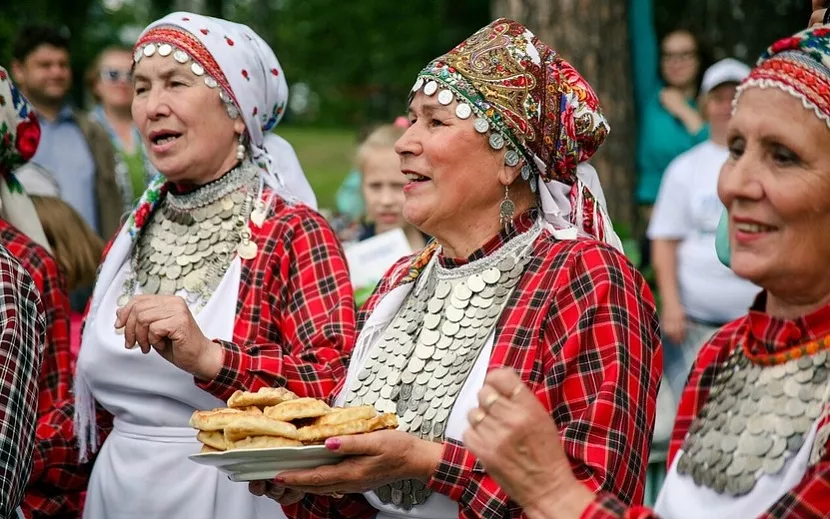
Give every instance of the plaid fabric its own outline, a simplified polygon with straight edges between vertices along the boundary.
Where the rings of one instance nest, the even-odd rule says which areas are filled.
[[[259,245],[259,252],[253,260],[243,262],[233,342],[221,342],[226,350],[226,366],[214,381],[197,385],[225,400],[237,389],[254,390],[264,386],[284,386],[301,395],[328,396],[337,381],[344,376],[349,351],[354,342],[355,306],[344,255],[335,234],[321,216],[306,206],[289,206],[278,196],[273,203],[274,214],[258,229],[252,228],[253,240]],[[39,452],[35,455],[35,471],[49,473],[47,478],[53,489],[50,499],[36,514],[45,514],[44,510],[56,510],[63,493],[85,489],[92,465],[78,466],[78,452],[73,430],[73,408],[71,400],[52,411],[46,440],[41,439]],[[101,443],[111,429],[112,416],[99,407],[97,423]],[[65,517],[79,517],[79,512]],[[111,243],[103,255],[105,259]]]
[[[35,243],[27,236],[4,220],[0,219],[0,240],[31,276],[39,292],[44,305],[46,322],[46,340],[40,372],[38,406],[38,424],[42,423],[56,406],[69,398],[72,378],[71,355],[69,343],[69,321],[70,305],[65,284],[57,261],[44,249]],[[42,503],[52,499],[50,489],[39,484],[38,479],[31,479],[27,488],[23,510],[27,511],[40,508]],[[77,505],[70,505],[68,509],[77,509]]]
[[[2,326],[0,333],[0,483],[0,517],[11,517],[22,500],[32,466],[31,456],[34,445],[37,414],[38,376],[40,372],[42,352],[46,339],[46,322],[42,304],[37,288],[29,275],[4,246],[0,244],[0,322]]]
[[[725,326],[702,348],[682,396],[670,447],[668,462],[669,467],[678,452],[693,421],[705,404],[716,375],[716,367],[727,358],[747,331],[747,327],[751,328],[751,342],[771,353],[784,350],[798,344],[830,335],[830,304],[807,316],[789,321],[771,318],[762,311],[766,304],[765,297],[762,293],[748,315]],[[828,441],[820,461],[808,468],[801,482],[769,508],[759,519],[806,519],[830,516],[830,441]],[[582,514],[582,519],[655,519],[659,517],[652,511],[642,507],[629,509],[613,496],[603,494]],[[830,427],[830,409],[826,409],[820,420],[820,427]]]
[[[662,363],[657,317],[650,290],[645,282],[625,258],[610,247],[591,240],[557,241],[545,231],[534,245],[532,258],[497,326],[489,369],[505,366],[515,369],[547,408],[561,430],[564,445],[576,476],[595,492],[610,492],[626,503],[641,503],[644,491],[644,480]],[[442,460],[428,486],[458,502],[461,518],[521,517],[521,511],[458,441],[444,441]],[[352,494],[338,500],[320,496],[308,496],[297,505],[285,509],[290,517],[306,519],[373,517],[376,512],[361,495]],[[361,311],[357,324],[360,329],[380,300],[406,276],[411,259],[406,257],[393,268]],[[538,213],[532,210],[518,218],[514,230],[498,235],[464,262],[440,258],[446,266],[458,265],[494,252],[507,240],[530,227]]]
[[[225,365],[215,380],[198,385],[225,401],[238,389],[253,391],[265,386],[283,386],[301,396],[324,398],[329,395],[339,380],[345,377],[349,352],[353,346],[355,337],[355,304],[344,253],[337,237],[326,221],[316,212],[304,205],[288,206],[280,197],[275,197],[276,217],[268,220],[254,237],[260,251],[252,264],[244,262],[234,332],[234,343],[222,342],[225,348]]]

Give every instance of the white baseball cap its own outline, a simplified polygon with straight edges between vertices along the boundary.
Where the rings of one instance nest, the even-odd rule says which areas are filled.
[[[751,68],[745,64],[735,59],[727,58],[719,61],[708,68],[703,75],[700,92],[701,97],[705,95],[715,88],[725,83],[739,83],[745,79],[751,72]]]

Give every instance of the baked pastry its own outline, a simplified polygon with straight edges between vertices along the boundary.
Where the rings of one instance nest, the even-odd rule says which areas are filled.
[[[312,398],[300,398],[282,403],[274,406],[264,408],[264,414],[269,417],[278,420],[288,422],[295,420],[309,418],[316,418],[327,414],[332,410],[326,403],[320,400]]]
[[[242,408],[254,406],[258,408],[277,405],[286,401],[297,399],[297,396],[292,392],[284,388],[280,388],[262,387],[257,392],[237,391],[227,400],[228,407],[233,408]]]
[[[298,431],[298,438],[301,442],[309,444],[322,443],[328,438],[336,436],[359,434],[371,432],[384,429],[392,429],[397,428],[398,424],[397,415],[387,413],[370,419],[363,419],[332,425],[314,425],[301,428]]]
[[[294,447],[303,446],[303,444],[299,441],[286,438],[269,436],[254,436],[252,437],[247,437],[238,441],[231,442],[229,445],[229,450],[252,449],[268,448],[287,447]]]
[[[224,437],[226,441],[236,441],[251,436],[267,436],[282,437],[292,439],[297,439],[297,430],[296,426],[290,423],[276,420],[265,415],[243,415],[224,427]]]

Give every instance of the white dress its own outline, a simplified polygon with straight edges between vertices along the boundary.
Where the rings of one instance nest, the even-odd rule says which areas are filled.
[[[370,351],[382,334],[371,332],[385,330],[392,320],[414,284],[408,284],[395,288],[381,300],[368,319],[353,352],[344,389],[335,401],[336,405],[342,405],[349,388],[360,371]],[[478,406],[477,393],[483,386],[494,343],[494,333],[491,332],[459,394],[448,420],[445,437],[461,441],[463,434],[469,426],[467,416],[470,410]],[[379,511],[375,519],[457,519],[459,512],[458,504],[443,494],[434,493],[422,504],[407,510],[391,504],[383,504],[372,491],[364,494],[368,502]]]
[[[815,445],[819,421],[816,421],[806,436],[804,443],[797,453],[789,459],[779,473],[773,475],[765,474],[760,477],[751,491],[743,496],[736,497],[720,494],[709,488],[696,485],[691,475],[680,475],[677,470],[677,465],[682,453],[678,452],[670,468],[655,505],[655,510],[662,519],[728,519],[757,517],[770,507],[801,482],[809,467],[811,451],[819,446]]]
[[[192,376],[178,369],[154,351],[145,356],[138,348],[127,350],[124,346],[124,336],[116,333],[114,328],[116,304],[128,269],[125,261],[110,284],[103,289],[103,298],[88,326],[78,360],[78,369],[87,381],[94,397],[115,418],[113,431],[102,446],[94,465],[87,494],[84,519],[279,519],[285,517],[278,504],[267,498],[254,496],[248,492],[247,484],[232,482],[216,468],[199,465],[187,459],[188,455],[199,452],[201,444],[195,439],[196,431],[187,425],[193,410],[223,407],[225,403],[197,387]],[[238,257],[232,264],[215,293],[195,319],[207,337],[229,340],[232,336],[241,267]]]

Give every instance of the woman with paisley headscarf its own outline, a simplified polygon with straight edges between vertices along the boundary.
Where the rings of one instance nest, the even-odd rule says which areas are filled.
[[[88,311],[77,366],[75,397],[55,414],[52,444],[35,461],[35,472],[45,474],[57,494],[86,486],[86,473],[78,470],[78,461],[93,460],[83,515],[90,519],[162,518],[169,519],[282,517],[277,504],[251,496],[244,485],[232,483],[217,470],[189,462],[186,457],[201,450],[188,421],[194,410],[219,408],[236,389],[256,391],[263,386],[283,386],[302,396],[325,397],[344,374],[346,357],[354,338],[354,304],[343,252],[332,230],[313,208],[314,199],[290,145],[269,133],[281,117],[287,98],[287,85],[276,57],[268,45],[247,26],[189,13],[173,13],[147,27],[135,46],[133,116],[154,166],[161,173],[150,184],[129,219],[107,248]]]
[[[411,126],[395,145],[407,182],[403,216],[437,242],[394,265],[364,307],[358,321],[362,329],[345,379],[333,393],[336,405],[370,404],[399,416],[400,430],[328,439],[326,447],[349,457],[342,463],[306,471],[281,473],[275,482],[250,484],[252,492],[290,503],[311,494],[286,512],[293,517],[395,518],[518,517],[522,513],[461,444],[468,411],[476,406],[475,396],[489,370],[506,365],[518,370],[563,430],[564,445],[577,476],[593,491],[608,491],[628,503],[641,503],[661,362],[660,342],[653,299],[645,282],[619,250],[620,243],[608,220],[596,172],[586,164],[609,130],[592,89],[564,59],[517,22],[500,18],[421,70],[408,101]]]
[[[557,428],[517,375],[506,370],[492,373],[479,394],[480,407],[469,414],[473,425],[464,440],[486,469],[534,519],[658,519],[797,519],[830,517],[830,277],[828,272],[830,209],[830,25],[814,27],[771,45],[738,89],[726,137],[730,154],[720,173],[718,193],[728,211],[728,241],[734,273],[764,288],[746,315],[724,326],[702,347],[682,395],[669,453],[669,471],[654,509],[626,506],[610,494],[595,496],[578,483],[579,474],[571,472],[559,443],[550,439],[558,435]],[[719,255],[729,257],[721,242]]]

